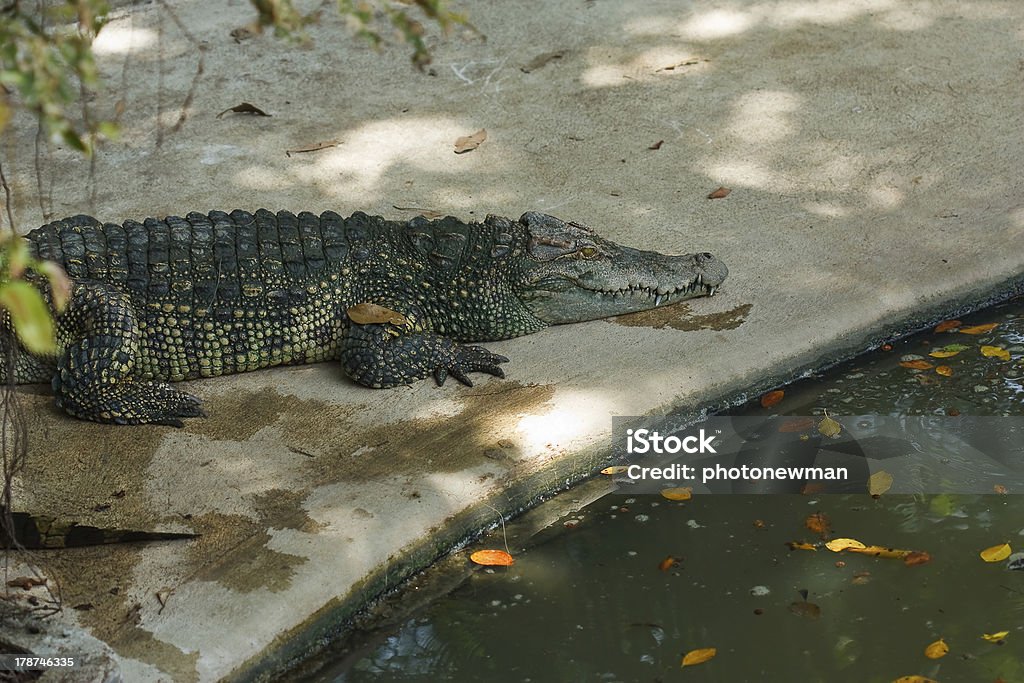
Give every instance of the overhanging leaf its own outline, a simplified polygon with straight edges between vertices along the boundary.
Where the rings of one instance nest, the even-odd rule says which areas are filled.
[[[26,281],[15,280],[0,284],[0,305],[9,312],[15,330],[20,341],[30,353],[41,355],[51,355],[57,352],[53,321],[41,293]]]

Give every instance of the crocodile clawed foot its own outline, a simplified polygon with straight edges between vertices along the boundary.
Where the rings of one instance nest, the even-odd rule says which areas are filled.
[[[501,355],[492,353],[480,346],[458,346],[449,364],[435,369],[434,376],[438,385],[442,386],[449,375],[453,377],[466,386],[472,387],[473,383],[468,376],[468,372],[483,372],[501,378],[505,377],[504,373],[499,364],[507,362],[509,359]]]

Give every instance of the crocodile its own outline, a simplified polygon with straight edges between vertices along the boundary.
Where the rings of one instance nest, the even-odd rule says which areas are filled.
[[[433,376],[440,386],[450,376],[471,387],[469,373],[480,372],[501,378],[506,358],[474,344],[531,334],[551,325],[586,321],[668,305],[688,298],[714,294],[729,273],[723,262],[707,252],[673,256],[621,246],[598,235],[587,226],[531,211],[516,220],[492,215],[471,224],[452,217],[393,221],[359,212],[345,218],[336,213],[275,213],[262,209],[252,213],[240,210],[106,224],[84,214],[52,222],[27,234],[31,255],[61,264],[72,282],[68,304],[56,317],[57,353],[47,357],[12,348],[9,316],[0,325],[0,359],[13,358],[16,383],[50,382],[57,405],[73,417],[105,423],[182,425],[183,418],[205,416],[199,400],[170,383],[286,365],[339,360],[347,376],[367,387],[390,388]],[[40,283],[51,309],[53,297]]]

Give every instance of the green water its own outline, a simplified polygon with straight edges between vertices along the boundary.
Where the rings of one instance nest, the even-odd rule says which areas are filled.
[[[552,525],[508,568],[476,570],[458,589],[405,619],[399,627],[338,651],[305,680],[356,683],[459,681],[533,682],[784,681],[896,681],[900,676],[919,675],[939,681],[1024,681],[1024,571],[1008,571],[1005,561],[984,563],[978,551],[1005,542],[1024,550],[1024,496],[1011,489],[1005,494],[880,495],[706,495],[675,503],[655,495],[614,494],[599,499],[562,524]],[[991,332],[975,335],[952,332],[922,334],[787,388],[783,401],[768,410],[755,401],[732,412],[736,415],[917,415],[1024,416],[1024,302],[1018,300],[963,319],[965,325],[999,323]],[[811,514],[822,513],[831,525],[827,538],[848,537],[887,547],[927,552],[931,560],[914,567],[896,559],[789,548],[793,540],[820,544],[824,539],[804,525]],[[700,648],[717,648],[712,660],[682,669],[683,654]],[[951,647],[948,656],[928,659],[923,649],[941,637]],[[917,360],[950,367],[950,375],[899,366]],[[928,354],[951,343],[968,347],[955,356],[938,360]],[[982,345],[1006,349],[1010,360],[981,355]],[[989,642],[981,636],[1009,630],[1003,641]]]

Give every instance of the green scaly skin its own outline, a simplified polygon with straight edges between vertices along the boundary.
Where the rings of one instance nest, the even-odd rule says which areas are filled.
[[[335,213],[244,212],[239,210],[112,224],[81,215],[45,225],[27,235],[32,255],[62,264],[73,282],[71,301],[57,320],[59,353],[52,357],[31,356],[21,348],[14,374],[19,383],[50,381],[59,406],[75,417],[115,424],[157,423],[180,426],[182,418],[204,415],[197,399],[167,383],[283,365],[340,360],[348,376],[369,387],[389,388],[432,376],[441,384],[449,375],[470,386],[471,371],[504,377],[500,364],[508,359],[466,342],[501,340],[535,332],[549,325],[588,320],[652,308],[715,292],[728,273],[723,263],[708,253],[671,256],[623,247],[594,234],[589,228],[538,213],[526,213],[517,221],[489,215],[483,223],[465,223],[454,218],[395,222],[357,212],[346,219]],[[390,319],[353,322],[347,311],[359,304],[377,304],[397,314]],[[0,342],[0,359],[8,356]]]

